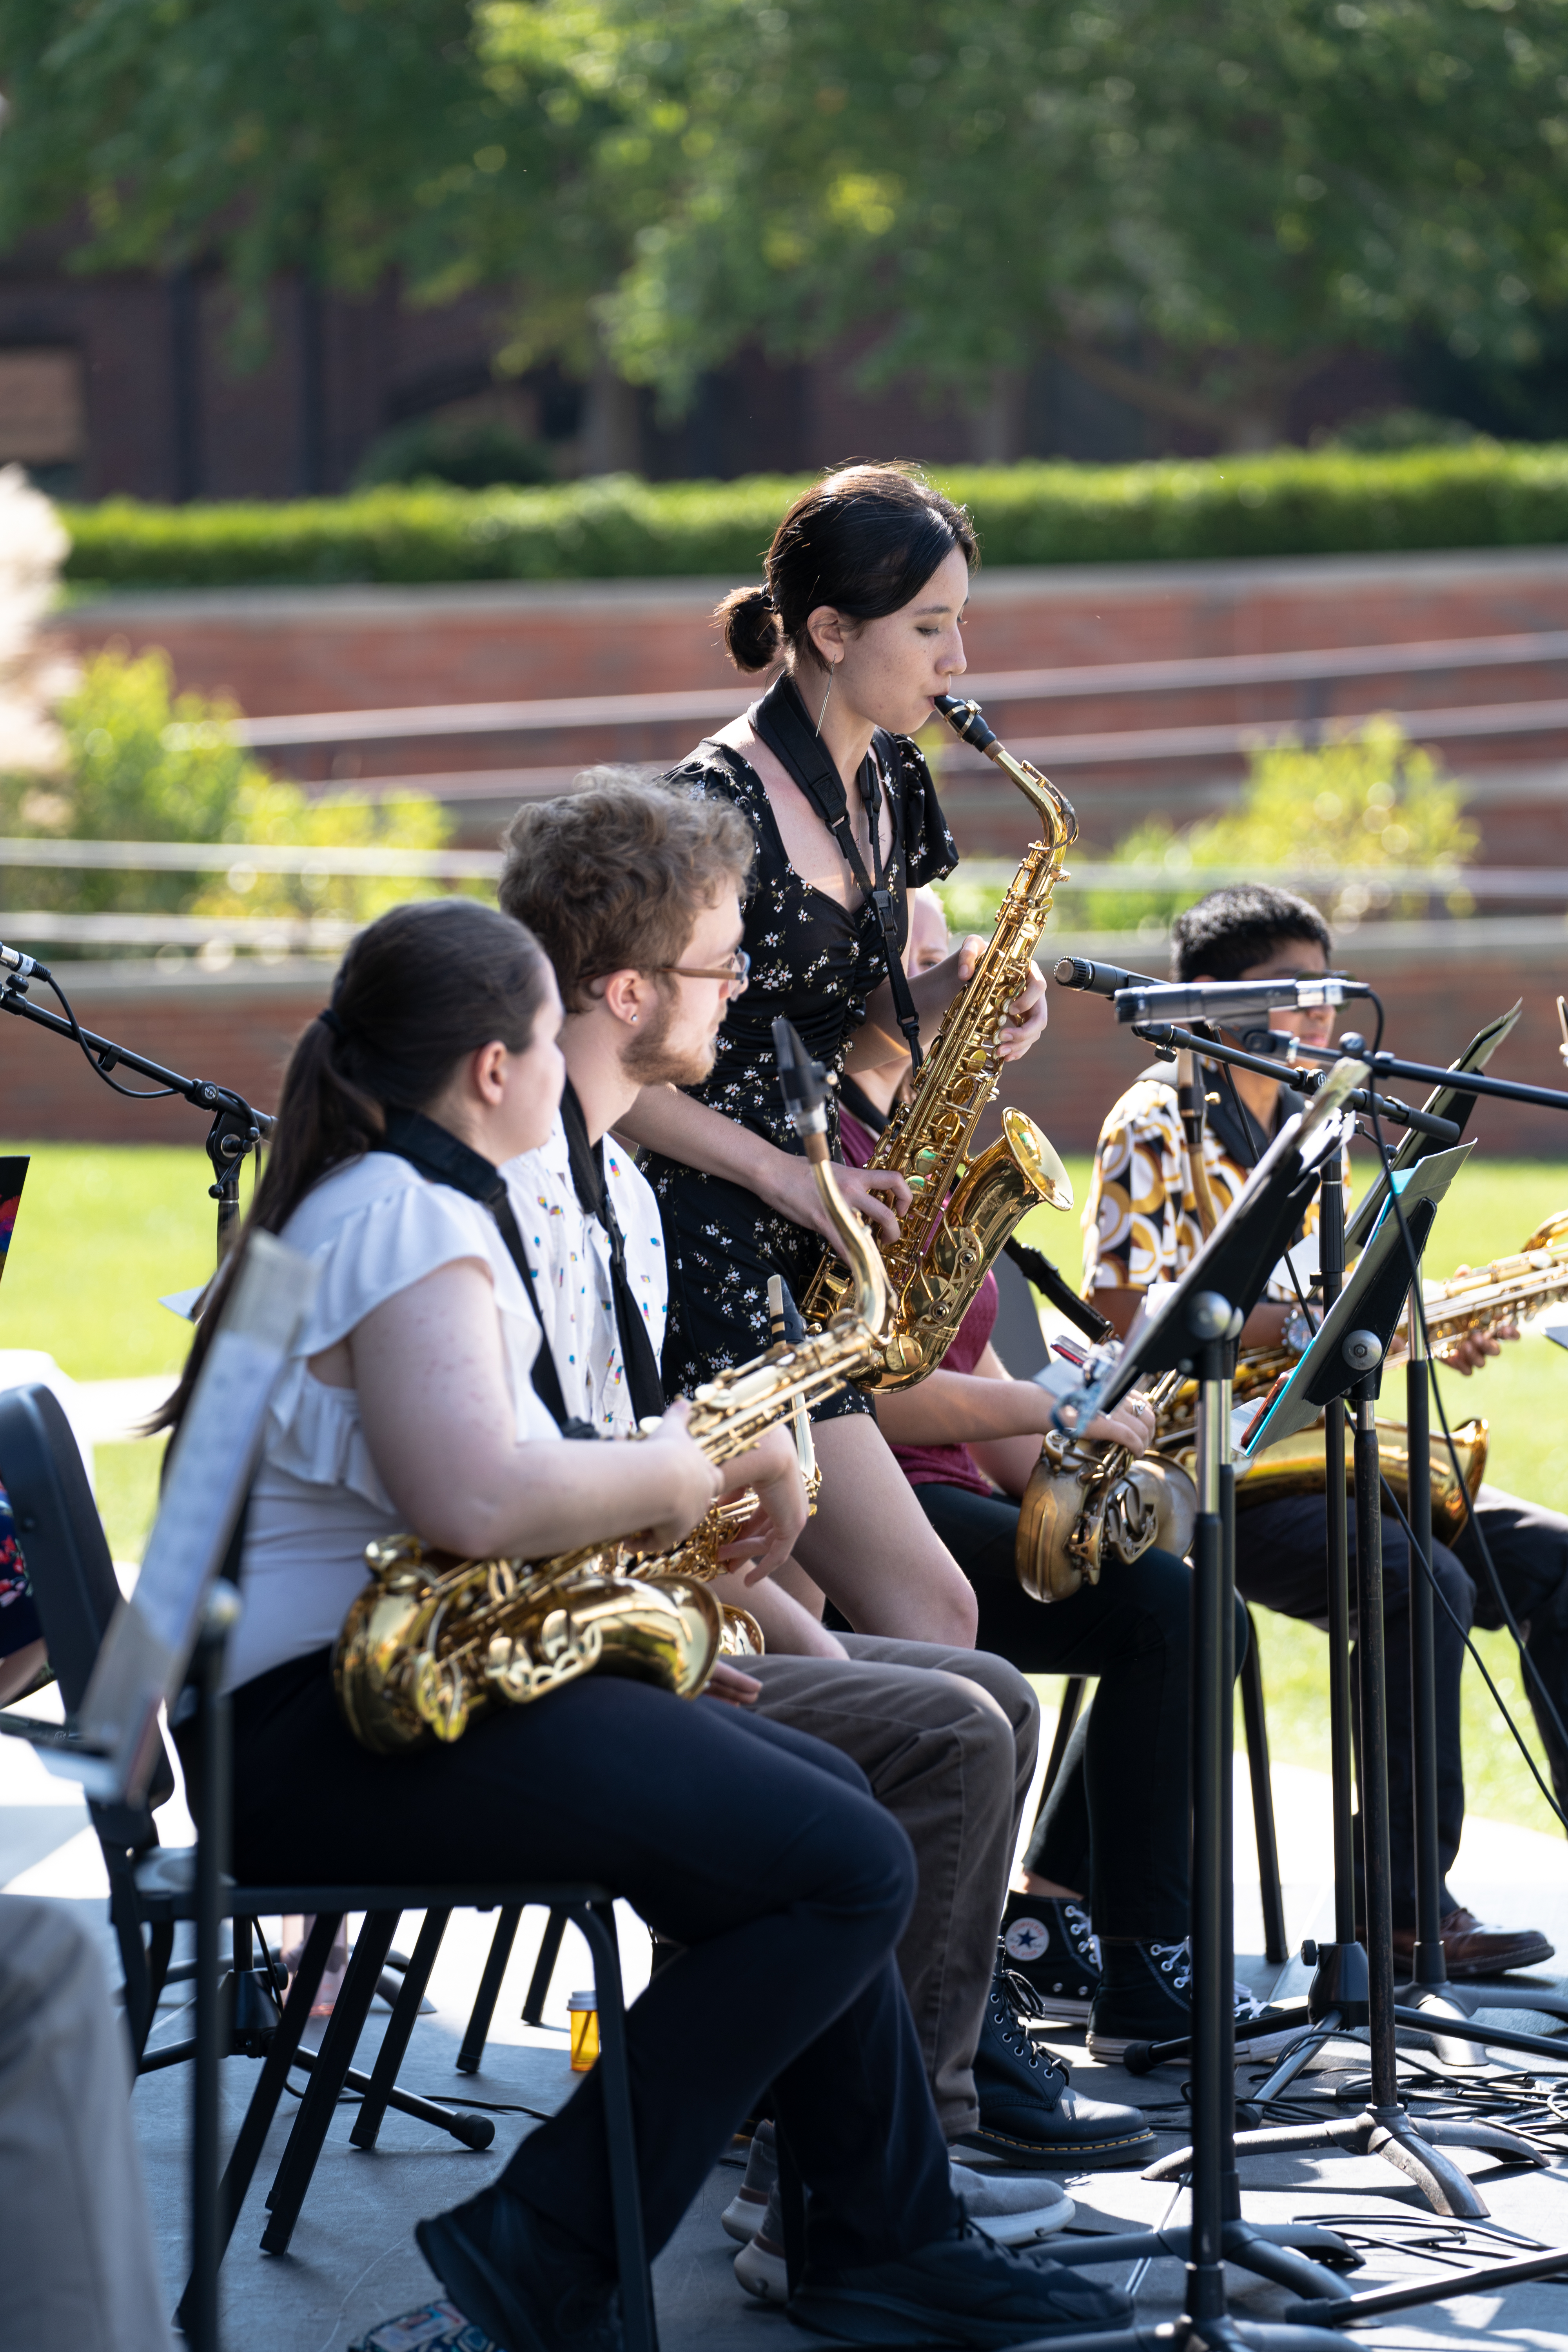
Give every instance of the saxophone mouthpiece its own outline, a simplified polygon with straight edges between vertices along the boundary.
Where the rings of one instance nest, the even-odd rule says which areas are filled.
[[[934,708],[960,737],[976,750],[984,752],[997,740],[974,702],[952,696],[940,695],[933,698]]]
[[[773,1023],[773,1039],[785,1108],[794,1130],[804,1142],[813,1137],[826,1137],[828,1083],[823,1066],[810,1056],[798,1034],[788,1020],[781,1016]]]

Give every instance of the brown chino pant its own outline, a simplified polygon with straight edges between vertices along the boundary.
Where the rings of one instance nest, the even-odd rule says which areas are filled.
[[[1039,1709],[1026,1679],[1000,1656],[940,1645],[845,1633],[846,1660],[771,1654],[743,1664],[764,1686],[755,1712],[818,1738],[846,1754],[865,1772],[879,1801],[895,1816],[914,1846],[919,1875],[918,1895],[897,1956],[942,2129],[950,2140],[974,2127],[979,2118],[972,2069],[994,1966],[1000,1919],[1037,1748]]]

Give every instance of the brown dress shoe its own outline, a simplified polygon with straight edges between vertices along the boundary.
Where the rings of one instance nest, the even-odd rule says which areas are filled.
[[[1483,1925],[1468,1909],[1458,1908],[1442,1916],[1439,1932],[1448,1977],[1453,1979],[1493,1978],[1508,1971],[1540,1966],[1553,1957],[1554,1948],[1541,1931],[1530,1929],[1511,1930]],[[1408,1966],[1414,1959],[1415,1931],[1395,1927],[1392,1939],[1395,1963]]]

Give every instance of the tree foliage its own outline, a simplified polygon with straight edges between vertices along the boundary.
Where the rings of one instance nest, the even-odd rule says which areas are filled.
[[[1178,830],[1163,818],[1149,818],[1119,843],[1113,856],[1129,872],[1121,891],[1084,893],[1083,917],[1093,929],[1164,929],[1173,915],[1221,875],[1237,879],[1281,872],[1320,899],[1337,929],[1352,929],[1368,911],[1425,913],[1434,894],[1458,913],[1474,911],[1461,872],[1476,848],[1479,833],[1462,815],[1463,788],[1446,777],[1435,754],[1410,744],[1397,720],[1387,715],[1367,719],[1314,746],[1288,741],[1257,748],[1249,755],[1247,780],[1236,807]],[[1388,878],[1415,869],[1430,874],[1432,889],[1411,893]]]
[[[66,911],[237,915],[339,915],[366,921],[390,905],[438,887],[395,877],[260,874],[244,855],[248,845],[435,849],[444,845],[450,824],[439,803],[421,793],[376,800],[345,792],[311,799],[297,785],[271,775],[231,740],[232,706],[193,693],[174,693],[167,656],[157,649],[133,656],[110,649],[90,658],[57,712],[65,749],[59,773],[42,780],[23,775],[0,776],[0,832],[25,837],[234,844],[234,863],[223,874],[12,867],[6,894],[9,904]]]
[[[89,262],[169,261],[212,250],[251,289],[289,267],[363,289],[389,268],[430,299],[483,281],[514,288],[515,363],[555,351],[583,364],[602,331],[622,369],[678,402],[747,341],[792,357],[853,337],[872,376],[909,373],[973,396],[1014,376],[1050,342],[1103,387],[1246,445],[1275,436],[1291,386],[1333,346],[1392,344],[1418,331],[1460,355],[1527,365],[1540,347],[1538,319],[1568,302],[1568,11],[1552,0],[0,0],[0,54],[11,114],[0,149],[0,233],[84,206]],[[1138,351],[1164,355],[1152,386]]]

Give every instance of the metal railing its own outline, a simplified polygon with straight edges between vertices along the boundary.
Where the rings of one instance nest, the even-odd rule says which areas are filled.
[[[1568,661],[1568,631],[1547,631],[1448,640],[1100,664],[967,675],[961,690],[987,705],[1187,691],[1206,688],[1329,684],[1339,679],[1409,677],[1463,669],[1521,667]],[[342,743],[697,723],[736,717],[758,689],[738,683],[717,688],[331,711],[237,719],[230,739],[251,749],[290,749]]]

